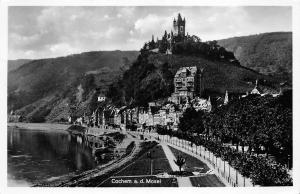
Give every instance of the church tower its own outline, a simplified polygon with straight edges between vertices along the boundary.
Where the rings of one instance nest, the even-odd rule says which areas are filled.
[[[228,104],[229,101],[228,96],[228,91],[226,90],[224,101],[224,105]]]
[[[177,19],[177,22],[174,17],[173,24],[173,30],[174,36],[177,36],[183,38],[185,37],[185,17],[183,20],[180,14],[179,12]]]

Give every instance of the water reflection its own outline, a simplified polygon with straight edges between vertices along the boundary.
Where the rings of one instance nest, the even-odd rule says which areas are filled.
[[[108,162],[113,157],[107,152],[103,152],[98,149],[99,147],[104,146],[103,140],[99,139],[91,142],[87,137],[78,136],[70,134],[69,132],[56,130],[33,130],[13,128],[8,128],[8,174],[9,179],[17,181],[25,181],[32,183],[36,181],[58,176],[72,172],[82,172],[82,171],[94,168],[97,164]],[[97,148],[95,150],[95,144]]]

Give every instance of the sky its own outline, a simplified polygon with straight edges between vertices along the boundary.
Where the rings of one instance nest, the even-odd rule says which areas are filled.
[[[191,35],[195,35],[199,37],[204,41],[211,40],[217,40],[236,36],[240,36],[278,31],[292,31],[292,8],[287,6],[265,6],[223,7],[213,6],[209,7],[205,6],[181,7],[160,6],[152,7],[147,6],[119,7],[114,6],[104,7],[57,7],[49,6],[45,7],[39,6],[10,6],[8,12],[8,59],[31,59],[48,58],[62,56],[89,51],[110,50],[139,50],[145,42],[151,40],[152,34],[160,39],[166,29],[169,33],[172,28],[173,18],[180,14],[186,18],[186,31]]]

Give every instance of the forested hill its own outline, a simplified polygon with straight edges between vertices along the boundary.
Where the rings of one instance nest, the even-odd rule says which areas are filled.
[[[133,104],[143,106],[148,102],[159,99],[168,98],[174,90],[173,78],[178,69],[183,66],[197,66],[199,69],[204,68],[203,80],[204,86],[204,96],[224,96],[226,89],[231,94],[244,94],[254,88],[256,79],[258,78],[260,85],[275,91],[279,86],[279,80],[273,78],[256,72],[252,70],[236,64],[220,60],[213,60],[198,56],[176,55],[168,55],[149,52],[141,54],[136,62],[125,72],[123,78],[112,84],[109,90],[108,95],[116,105]]]
[[[28,61],[26,64],[8,72],[8,111],[14,110],[25,117],[26,121],[33,122],[56,121],[65,120],[71,113],[81,117],[85,113],[89,116],[95,109],[96,96],[101,92],[106,93],[110,102],[117,106],[133,104],[132,105],[144,106],[152,100],[165,99],[170,96],[174,89],[173,80],[176,71],[183,66],[196,66],[204,69],[203,79],[204,87],[203,97],[216,97],[223,96],[226,90],[231,94],[244,94],[255,86],[255,80],[258,79],[259,85],[268,90],[279,90],[279,84],[291,74],[292,70],[291,33],[269,33],[257,35],[221,40],[217,43],[228,49],[218,46],[216,41],[206,42],[198,41],[194,36],[188,37],[187,41],[181,42],[174,45],[173,54],[169,55],[147,51],[142,47],[141,52],[135,51],[101,51],[89,52],[61,57]],[[264,74],[270,74],[278,76],[269,76]],[[233,50],[234,54],[226,50]],[[277,79],[279,74],[282,79]],[[159,46],[159,50],[163,49]]]
[[[89,111],[89,105],[100,91],[106,91],[109,85],[117,79],[136,59],[139,54],[139,51],[94,51],[71,55],[63,57],[35,60],[29,62],[14,70],[8,72],[8,111],[13,110],[22,115],[26,115],[26,119],[31,122],[55,121],[62,118],[66,119],[70,112],[70,107],[75,106],[78,111]],[[96,93],[96,88],[98,88]]]
[[[16,60],[8,60],[8,72],[9,72],[13,70],[17,69],[23,65],[30,62],[31,61],[33,60],[29,59],[18,59]]]
[[[229,39],[218,40],[218,44],[224,47],[228,50],[234,52],[235,57],[239,60],[241,65],[255,70],[259,72],[264,74],[268,74],[277,76],[282,77],[291,81],[292,77],[292,32],[273,32],[271,33],[265,33],[254,35],[238,37],[228,38]]]

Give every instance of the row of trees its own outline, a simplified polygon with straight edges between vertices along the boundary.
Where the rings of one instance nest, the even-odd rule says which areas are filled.
[[[205,129],[205,133],[214,138],[219,140],[224,143],[231,143],[242,148],[242,153],[247,145],[249,153],[253,152],[259,154],[262,152],[266,153],[266,158],[270,154],[276,157],[277,160],[282,163],[288,163],[287,159],[292,156],[292,106],[286,103],[293,100],[291,92],[287,92],[278,98],[274,98],[271,96],[259,97],[261,96],[251,95],[241,100],[232,101],[228,106],[224,106],[207,115],[203,121],[203,124]]]
[[[268,96],[262,97],[255,95],[250,95],[246,98],[233,100],[226,106],[219,107],[209,114],[198,112],[192,109],[187,109],[180,120],[179,131],[173,131],[160,128],[156,131],[160,134],[166,134],[188,140],[198,145],[202,145],[219,157],[227,161],[244,176],[251,178],[254,184],[269,186],[282,185],[292,185],[292,180],[285,165],[292,167],[292,91],[287,91],[282,96],[275,98]],[[235,145],[237,150],[227,145]],[[243,151],[246,146],[248,151]],[[242,148],[240,152],[238,148]],[[272,159],[269,155],[273,155]]]
[[[223,160],[228,162],[231,166],[237,170],[244,176],[251,179],[253,184],[257,185],[266,186],[285,186],[292,185],[292,179],[288,173],[288,169],[283,165],[273,160],[267,158],[262,155],[257,156],[248,152],[247,153],[243,153],[237,150],[227,146],[224,146],[222,142],[218,140],[214,139],[206,139],[200,136],[201,137],[190,137],[189,139],[197,145],[201,145],[205,147],[210,151],[216,155],[217,157],[221,157]]]
[[[238,62],[235,57],[233,53],[228,51],[223,47],[219,46],[215,40],[213,41],[204,42],[196,41],[197,40],[194,35],[193,37],[187,37],[186,41],[174,43],[172,49],[173,54],[181,54],[198,56],[206,58],[212,60],[218,60],[233,61]]]

